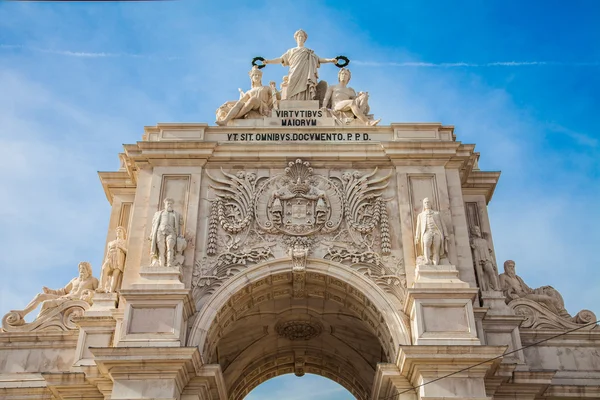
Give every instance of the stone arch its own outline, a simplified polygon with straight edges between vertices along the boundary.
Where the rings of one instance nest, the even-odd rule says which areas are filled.
[[[395,361],[399,345],[411,344],[408,319],[391,297],[367,277],[341,264],[321,259],[308,259],[304,275],[305,293],[304,297],[294,297],[291,260],[279,259],[252,266],[223,284],[202,306],[194,322],[187,342],[187,346],[199,346],[204,363],[220,364],[232,399],[241,399],[255,386],[275,376],[291,372],[301,375],[305,372],[321,375],[340,383],[360,399],[368,397],[377,363]]]
[[[254,362],[246,368],[237,380],[233,382],[228,392],[231,399],[241,400],[259,385],[270,379],[287,374],[296,373],[295,353],[293,352],[275,353],[267,354]],[[305,361],[305,372],[322,376],[338,383],[359,399],[365,399],[369,397],[371,387],[366,387],[360,379],[355,367],[333,352],[325,352],[308,348],[309,355]]]

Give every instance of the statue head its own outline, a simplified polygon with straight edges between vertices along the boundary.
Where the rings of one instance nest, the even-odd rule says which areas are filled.
[[[249,72],[250,80],[251,78],[252,87],[261,86],[262,86],[262,71],[257,67],[259,66],[253,66],[251,70]]]
[[[424,197],[422,204],[423,202],[423,210],[427,210],[431,209],[431,204],[430,199],[426,197],[425,199]]]
[[[166,198],[163,202],[165,210],[171,212],[169,211],[173,211],[173,207],[174,201],[172,198]]]
[[[308,37],[307,33],[301,29],[299,29],[299,30],[295,32],[294,37],[299,47],[303,47],[303,46],[306,41]]]
[[[515,261],[511,260],[508,260],[504,262],[504,270],[507,275],[511,276],[515,276]]]
[[[345,68],[340,68],[339,72],[338,73],[338,81],[341,82],[347,83],[349,82],[351,78],[351,71]]]
[[[90,263],[86,261],[83,261],[79,263],[78,267],[79,273],[79,277],[82,279],[86,279],[92,276],[92,268]]]
[[[123,241],[126,237],[126,231],[124,227],[120,226],[118,226],[115,230],[116,235],[117,239],[123,239]]]
[[[471,230],[472,230],[472,234],[477,237],[481,237],[481,231],[479,227],[480,226],[473,226]]]

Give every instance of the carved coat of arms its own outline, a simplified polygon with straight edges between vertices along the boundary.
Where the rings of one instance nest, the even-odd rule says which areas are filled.
[[[296,162],[290,162],[285,170],[285,174],[271,179],[265,183],[257,195],[258,199],[256,207],[257,222],[263,230],[273,233],[281,233],[293,236],[304,236],[313,234],[320,231],[332,231],[338,227],[342,219],[342,198],[337,187],[323,177],[314,176],[309,163],[296,160]]]

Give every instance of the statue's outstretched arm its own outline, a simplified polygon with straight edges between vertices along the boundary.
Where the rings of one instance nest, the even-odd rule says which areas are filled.
[[[338,59],[336,58],[319,58],[319,63],[337,63]]]
[[[272,59],[267,60],[266,58],[263,62],[265,64],[278,64],[282,63],[282,58],[280,57]]]

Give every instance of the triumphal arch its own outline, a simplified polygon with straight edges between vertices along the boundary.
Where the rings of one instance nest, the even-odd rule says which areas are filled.
[[[487,208],[501,173],[480,170],[474,144],[463,144],[452,126],[435,123],[395,123],[381,126],[377,110],[370,110],[368,91],[350,86],[351,74],[347,57],[321,58],[305,46],[306,32],[297,31],[295,46],[277,59],[254,58],[249,74],[249,89],[217,109],[216,123],[166,123],[146,128],[140,142],[125,145],[117,171],[98,174],[112,209],[103,264],[72,266],[75,278],[60,289],[43,288],[23,310],[5,310],[0,337],[0,397],[4,399],[130,399],[241,400],[261,382],[282,374],[318,374],[340,383],[358,399],[537,399],[600,398],[600,334],[594,313],[584,310],[572,316],[565,308],[561,295],[552,287],[531,288],[516,274],[514,261],[496,260]],[[288,72],[280,85],[261,81],[264,66]],[[337,84],[318,80],[319,69],[340,67]]]

